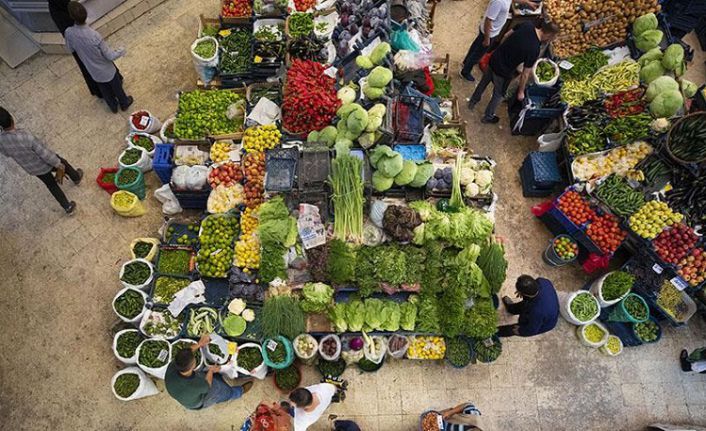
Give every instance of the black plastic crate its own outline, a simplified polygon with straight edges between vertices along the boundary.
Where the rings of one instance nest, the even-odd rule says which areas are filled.
[[[200,191],[173,191],[173,192],[180,205],[184,209],[206,209],[207,205],[208,198],[210,194],[210,190]]]

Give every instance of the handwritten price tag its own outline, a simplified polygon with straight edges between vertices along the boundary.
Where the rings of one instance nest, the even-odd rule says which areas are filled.
[[[670,282],[680,291],[682,291],[688,287],[688,283],[681,278],[679,277],[675,277],[670,280]]]
[[[655,273],[660,274],[663,272],[663,268],[658,264],[655,263],[652,268]]]
[[[159,354],[157,358],[160,362],[164,361],[167,359],[168,355],[169,354],[167,350],[162,349]]]

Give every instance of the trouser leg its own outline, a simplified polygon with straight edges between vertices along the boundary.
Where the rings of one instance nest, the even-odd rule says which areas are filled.
[[[503,325],[505,326],[500,326],[498,329],[498,336],[501,337],[509,337],[514,336],[513,329],[514,325]]]
[[[489,66],[484,73],[482,78],[476,87],[476,88],[470,99],[471,104],[476,104],[480,101],[483,94],[489,84],[492,80],[492,72]]]
[[[68,208],[70,204],[68,200],[63,192],[60,187],[51,171],[47,173],[42,175],[37,176],[47,187],[51,193],[64,209]]]
[[[506,88],[507,79],[504,78],[496,74],[491,70],[491,79],[493,83],[493,90],[491,98],[489,102],[485,111],[485,117],[489,119],[494,117],[497,109],[504,97],[505,92]],[[489,66],[489,70],[491,69]]]
[[[64,164],[66,173],[69,177],[74,183],[78,182],[81,178],[79,174],[73,166],[65,159],[59,156],[60,161]]]
[[[110,82],[111,89],[117,100],[121,108],[125,109],[129,105],[129,101],[127,96],[124,91],[122,83],[122,78],[120,74],[116,70],[116,73],[113,78]]]
[[[98,83],[100,90],[104,100],[111,110],[115,111],[118,107],[118,102],[114,93],[110,81],[105,83]]]
[[[470,74],[474,65],[476,65],[482,57],[487,51],[487,47],[483,46],[484,35],[479,31],[478,35],[475,39],[470,46],[468,51],[463,61],[462,73],[466,75]]]
[[[93,79],[78,55],[74,51],[73,56],[80,70],[88,88],[91,95],[95,96],[102,97],[102,94],[99,87],[98,83]]]

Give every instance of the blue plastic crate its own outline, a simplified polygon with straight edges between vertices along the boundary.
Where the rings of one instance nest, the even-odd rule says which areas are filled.
[[[153,158],[152,166],[155,172],[159,177],[162,184],[166,184],[170,183],[173,167],[172,162],[174,151],[174,144],[157,144]]]
[[[535,185],[540,188],[552,188],[561,183],[562,179],[555,152],[530,152],[522,164],[527,166],[527,173],[531,175],[532,180]]]
[[[554,191],[553,187],[546,188],[540,186],[534,181],[533,176],[526,164],[522,164],[524,165],[519,169],[519,173],[523,192],[523,197],[546,197],[551,195]]]
[[[535,106],[539,106],[539,108],[528,110],[525,115],[525,119],[550,119],[559,117],[568,106],[565,102],[561,102],[559,107],[551,108],[541,108],[542,104],[548,99],[555,95],[559,90],[558,88],[535,86],[531,86],[526,89],[526,103],[532,102]]]
[[[426,146],[422,144],[398,144],[393,146],[393,150],[401,154],[403,159],[407,160],[418,161],[424,161],[426,158]]]

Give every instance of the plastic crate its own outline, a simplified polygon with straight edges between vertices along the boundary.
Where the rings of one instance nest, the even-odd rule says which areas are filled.
[[[552,188],[561,183],[562,179],[559,169],[555,152],[531,152],[525,159],[522,166],[527,168],[527,173],[531,175],[532,180],[535,186],[539,188]]]
[[[206,299],[206,304],[216,307],[222,307],[230,297],[230,286],[227,278],[218,278],[202,277],[201,280],[204,283],[205,291],[204,295]]]
[[[393,145],[392,149],[402,155],[403,159],[407,160],[418,161],[424,161],[426,158],[426,146],[423,144],[396,144],[398,145]]]
[[[173,166],[172,161],[174,153],[174,144],[157,144],[153,158],[152,168],[157,175],[163,185],[170,183],[172,174]]]
[[[210,190],[200,191],[176,191],[172,189],[173,192],[180,205],[184,209],[206,209],[207,205],[208,198],[210,194]]]
[[[538,186],[534,181],[532,173],[529,170],[528,166],[524,165],[519,169],[519,173],[523,192],[523,197],[535,198],[538,197],[547,197],[551,195],[554,191],[554,187],[547,188]]]
[[[161,274],[156,274],[151,284],[149,296],[150,300],[152,300],[154,305],[167,307],[169,304],[164,303],[160,302],[154,300],[154,296],[156,285],[157,280],[162,277],[180,279],[192,281],[193,280],[191,276],[181,276]]]
[[[307,186],[321,184],[327,181],[330,173],[331,155],[327,147],[315,148],[305,148],[301,151],[301,158],[298,164],[298,185],[300,189],[306,189]]]
[[[424,126],[423,99],[418,97],[410,96],[400,96],[395,99],[394,106],[393,120],[396,140],[402,143],[417,143],[423,135]]]

